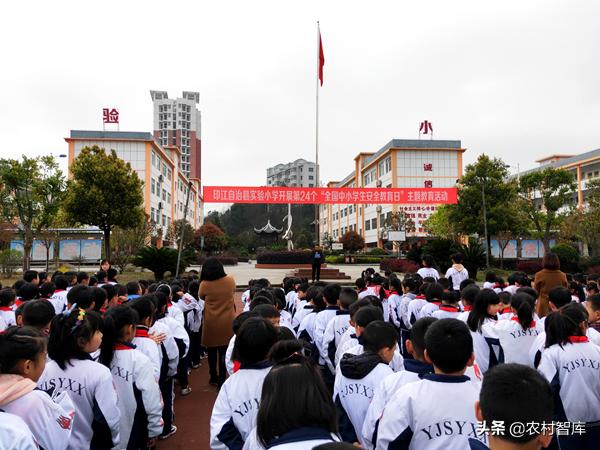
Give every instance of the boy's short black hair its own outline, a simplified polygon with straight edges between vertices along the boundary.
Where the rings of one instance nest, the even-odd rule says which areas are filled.
[[[449,289],[451,285],[450,280],[444,277],[441,277],[437,280],[437,284],[440,284],[443,288],[445,290]]]
[[[348,309],[358,298],[358,294],[355,289],[348,287],[344,287],[340,290],[339,297],[340,304],[344,309]]]
[[[357,311],[354,317],[354,321],[357,326],[366,327],[370,323],[374,321],[383,321],[383,312],[379,308],[372,306],[365,306]]]
[[[517,293],[525,293],[531,296],[532,298],[537,299],[539,295],[537,291],[533,288],[529,286],[523,286],[519,288],[518,288],[516,292]],[[569,291],[569,303],[571,299],[570,293]],[[567,288],[562,288],[565,289]],[[567,291],[568,293],[568,288]]]
[[[547,380],[537,371],[525,365],[511,363],[498,365],[487,371],[483,380],[480,393],[480,406],[483,418],[488,423],[495,421],[501,422],[508,430],[513,423],[550,423],[553,418],[553,397],[551,388]],[[526,427],[524,434],[517,436],[512,433],[505,433],[497,438],[516,443],[526,443],[536,438],[540,434],[535,432],[536,427]]]
[[[24,272],[23,277],[23,278],[26,282],[31,283],[34,279],[38,279],[39,275],[37,271],[33,270],[28,270]]]
[[[364,307],[371,306],[371,304],[368,299],[364,298],[362,298],[353,303],[352,304],[349,308],[350,318],[354,319],[356,312],[360,309]]]
[[[39,289],[37,284],[30,282],[26,282],[19,288],[18,293],[19,297],[24,301],[32,300],[38,297],[39,293]]]
[[[336,305],[340,295],[341,289],[341,285],[334,283],[332,283],[325,286],[323,290],[323,296],[328,305]]]
[[[429,316],[417,320],[413,325],[411,329],[410,338],[414,352],[416,357],[422,357],[424,353],[425,347],[425,335],[427,331],[432,324],[439,319]]]
[[[271,298],[264,296],[261,295],[254,297],[250,303],[249,308],[250,311],[252,311],[257,307],[261,305],[273,305],[273,301]]]
[[[268,321],[259,317],[251,317],[243,323],[238,332],[235,342],[232,359],[241,362],[242,369],[244,365],[259,363],[267,359],[267,356],[271,348],[278,339],[278,333],[276,328]]]
[[[596,311],[600,310],[600,294],[596,294],[591,296],[586,299],[586,302],[589,302],[593,311]]]
[[[476,285],[476,284],[475,280],[474,280],[470,278],[463,280],[460,284],[459,289],[461,292],[467,287],[471,285]]]
[[[39,293],[41,298],[48,298],[52,297],[56,289],[56,287],[54,283],[50,281],[48,281],[44,283],[39,287]]]
[[[248,319],[252,317],[256,317],[256,314],[253,312],[247,311],[241,313],[237,316],[234,319],[232,325],[232,326],[233,331],[236,336],[242,324]]]
[[[263,304],[255,307],[252,311],[257,316],[267,319],[280,317],[280,313],[275,306],[268,304]]]
[[[105,282],[106,280],[107,275],[105,271],[104,271],[101,270],[97,272],[95,276],[98,280],[98,282]]]
[[[126,284],[127,294],[128,295],[134,295],[138,294],[141,289],[139,282],[135,281],[131,281]]]
[[[431,283],[433,284],[429,284],[426,290],[425,295],[427,300],[429,301],[434,300],[436,299],[441,300],[444,290],[443,286],[439,283]]]
[[[501,303],[505,304],[506,305],[510,305],[512,295],[509,293],[511,292],[501,291],[498,295],[500,299]]]
[[[81,271],[77,273],[77,283],[80,284],[85,280],[88,279],[89,281],[89,276],[87,272],[83,271]]]
[[[376,353],[381,349],[394,347],[398,342],[398,333],[392,324],[384,321],[376,320],[367,325],[362,335],[363,345],[364,350]]]
[[[452,261],[453,261],[458,264],[461,264],[463,260],[463,255],[460,253],[456,253],[451,256]]]
[[[109,281],[113,281],[116,277],[118,275],[118,271],[114,268],[112,267],[107,270],[107,278]]]
[[[55,286],[56,284],[56,289],[65,290],[67,289],[69,285],[68,283],[68,279],[66,276],[62,275],[58,275],[54,280]]]
[[[55,311],[53,306],[48,300],[34,300],[25,303],[24,305],[22,317],[23,317],[23,326],[31,326],[37,328],[48,326],[55,315]]]
[[[0,306],[7,307],[5,306],[10,306],[10,304],[16,300],[16,293],[14,289],[10,288],[5,288],[0,290]]]
[[[425,346],[427,353],[433,364],[436,367],[444,373],[451,373],[460,371],[465,369],[468,361],[473,353],[473,340],[469,329],[465,323],[456,319],[449,318],[445,319],[441,319],[431,325],[425,335]]]
[[[362,289],[361,290],[366,288],[366,283],[364,279],[362,277],[355,280],[355,285],[358,289]]]
[[[75,285],[68,291],[67,296],[67,300],[70,305],[77,304],[80,309],[87,309],[91,304],[91,289],[83,285]]]
[[[556,308],[559,309],[565,305],[571,303],[572,299],[572,295],[568,289],[563,287],[556,287],[550,291],[548,295],[549,301],[553,303]]]

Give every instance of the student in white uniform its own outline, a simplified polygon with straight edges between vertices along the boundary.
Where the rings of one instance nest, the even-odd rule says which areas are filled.
[[[539,450],[548,446],[552,439],[552,432],[549,427],[540,433],[541,426],[526,426],[522,428],[522,434],[510,432],[515,424],[534,424],[551,423],[553,418],[553,399],[549,383],[536,371],[523,365],[510,363],[494,367],[487,372],[482,384],[479,399],[475,405],[477,419],[485,424],[488,429],[495,423],[501,423],[505,433],[487,432],[490,448],[497,449],[516,450],[520,449]],[[471,450],[488,450],[487,446],[476,440],[469,440]]]
[[[271,368],[270,364],[267,360],[268,353],[277,340],[277,330],[271,323],[264,319],[252,316],[243,323],[236,338],[233,357],[236,361],[240,362],[240,369],[226,380],[220,390],[213,408],[210,423],[210,450],[241,450],[251,431],[256,425],[256,417],[260,403],[263,382],[265,377]]]
[[[399,389],[406,384],[420,380],[422,376],[428,373],[434,373],[434,369],[432,365],[425,361],[424,353],[425,349],[425,333],[429,329],[430,325],[437,320],[432,317],[428,317],[417,320],[411,329],[411,338],[406,341],[406,346],[413,359],[404,359],[405,370],[393,373],[384,378],[379,385],[377,390],[374,395],[367,412],[362,430],[362,437],[363,447],[367,449],[373,449],[377,439],[376,429],[377,431],[379,421],[386,405]]]
[[[498,340],[501,351],[504,357],[502,362],[509,363],[517,363],[527,365],[530,363],[529,356],[529,352],[537,336],[545,330],[539,320],[535,320],[534,310],[535,306],[535,299],[524,293],[516,293],[511,300],[511,309],[512,317],[508,319],[487,322],[482,325],[482,334],[487,340],[491,339]]]
[[[381,321],[373,321],[366,327],[362,336],[364,352],[358,355],[346,354],[341,359],[335,382],[334,399],[338,413],[338,419],[340,426],[340,434],[345,442],[363,443],[362,432],[363,424],[371,401],[380,384],[382,379],[393,373],[389,365],[393,358],[397,347],[398,335],[392,324]]]
[[[573,302],[546,317],[546,348],[543,353],[538,369],[550,383],[555,394],[555,421],[580,422],[584,424],[584,433],[580,435],[558,435],[561,450],[586,450],[597,449],[600,441],[600,385],[600,347],[590,342],[586,335],[587,327],[587,315],[582,305]]]
[[[426,297],[426,292],[428,288],[431,283],[425,282],[420,285],[419,290],[419,294],[412,300],[408,304],[406,313],[405,322],[409,330],[412,325],[420,318],[420,310],[428,303]]]
[[[271,450],[298,450],[311,449],[320,444],[338,441],[335,407],[330,394],[325,385],[320,374],[308,360],[300,354],[295,354],[276,366],[266,375],[262,388],[261,402],[256,421],[256,446],[248,445],[243,450],[253,450],[267,448]]]
[[[344,351],[339,349],[349,349],[348,345],[352,346],[357,343],[356,336],[356,327],[355,316],[359,309],[372,305],[367,298],[365,298],[356,300],[349,308],[349,327],[341,336],[335,352],[333,363],[334,367],[336,367],[343,352]],[[353,344],[348,344],[348,340],[353,340]]]
[[[481,289],[477,295],[472,309],[467,319],[467,323],[472,335],[475,360],[480,369],[484,373],[491,367],[503,361],[503,357],[500,352],[499,340],[491,338],[486,339],[483,334],[482,329],[483,325],[489,323],[496,323],[497,319],[497,311],[499,307],[500,300],[497,293],[490,289]]]
[[[348,287],[343,287],[340,292],[338,303],[339,309],[334,317],[329,322],[324,333],[321,357],[325,362],[332,375],[335,375],[335,353],[343,335],[350,326],[350,312],[349,310],[353,303],[357,301],[358,296],[355,290]]]
[[[122,305],[110,309],[104,317],[104,332],[99,361],[111,370],[114,384],[117,392],[118,406],[121,413],[120,426],[121,443],[119,448],[126,449],[142,449],[155,446],[157,438],[163,431],[162,411],[163,407],[159,386],[155,378],[152,364],[148,357],[136,349],[132,341],[135,336],[137,321],[137,312],[128,306]]]
[[[479,286],[475,284],[469,284],[462,289],[460,293],[461,297],[462,311],[457,317],[457,319],[466,322],[469,315],[473,307],[476,298],[480,290]]]
[[[427,317],[432,315],[434,311],[437,311],[442,302],[442,298],[444,294],[444,287],[439,283],[430,283],[425,292],[427,303],[422,306],[422,307],[416,315],[417,320],[423,317]]]
[[[321,356],[327,352],[323,347],[323,341],[325,330],[328,324],[336,315],[340,308],[338,305],[341,286],[337,284],[328,284],[323,290],[323,297],[327,305],[325,309],[317,314],[314,325],[314,339],[319,355],[319,365],[324,368],[325,364],[325,359]]]
[[[378,430],[376,448],[384,450],[401,448],[424,450],[437,449],[460,450],[469,449],[469,438],[481,440],[478,436],[474,405],[479,393],[479,386],[475,383],[471,383],[469,377],[464,375],[467,366],[472,365],[474,359],[472,338],[468,328],[464,323],[455,319],[441,319],[431,325],[425,334],[425,358],[433,364],[435,373],[424,375],[422,380],[407,384],[401,388],[388,403],[383,413]]]
[[[456,291],[447,291],[442,294],[442,301],[439,306],[438,310],[432,312],[431,316],[438,319],[447,318],[452,318],[457,319],[461,312],[459,305],[459,300],[460,294]]]
[[[362,334],[368,324],[374,321],[383,321],[383,312],[378,308],[369,304],[369,305],[358,308],[353,317],[354,327],[354,333],[349,335],[347,340],[341,343],[336,352],[335,361],[336,370],[343,355],[360,343],[362,340]],[[356,302],[363,302],[368,301],[367,299],[361,299]]]
[[[162,355],[159,345],[156,340],[150,335],[149,330],[154,323],[156,310],[156,305],[152,299],[152,296],[146,295],[127,303],[127,306],[131,307],[137,312],[138,318],[138,322],[135,336],[132,342],[136,346],[137,350],[146,355],[152,363],[154,376],[157,382],[160,380],[162,371],[166,373],[162,368]]]
[[[426,254],[422,256],[422,267],[417,272],[423,279],[428,277],[432,278],[437,281],[439,278],[439,273],[435,268],[436,264],[434,259],[432,255]]]
[[[0,290],[0,316],[6,324],[7,327],[16,325],[15,313],[13,307],[15,303],[16,297],[16,293],[14,289],[9,288],[5,288]]]
[[[319,293],[321,292],[321,288],[314,286],[309,287],[308,286],[303,300],[301,300],[296,308],[295,313],[292,319],[292,326],[298,336],[300,326],[305,316],[313,312],[314,306],[313,298]]]
[[[54,292],[49,301],[53,304],[56,314],[60,314],[66,308],[67,302],[67,297],[68,289],[69,285],[68,280],[65,276],[59,274],[54,280],[56,288]]]
[[[72,432],[67,449],[100,448],[111,448],[120,445],[119,434],[120,413],[117,403],[117,397],[110,370],[101,364],[92,360],[90,355],[99,349],[102,339],[102,320],[100,314],[76,308],[58,315],[53,319],[48,344],[48,354],[50,358],[38,383],[39,388],[52,396],[66,391],[75,407],[75,419],[72,425]]]
[[[460,253],[456,253],[451,256],[452,266],[446,271],[445,278],[451,280],[453,290],[458,291],[460,290],[460,286],[463,281],[469,278],[468,270],[462,265],[463,259],[463,255]]]
[[[75,413],[73,405],[66,392],[59,394],[55,402],[46,392],[36,389],[37,382],[44,370],[46,362],[46,339],[42,333],[32,328],[25,327],[21,328],[11,327],[0,335],[0,410],[16,415],[23,419],[33,434],[36,441],[46,450],[62,450],[67,448],[71,434],[71,427]]]

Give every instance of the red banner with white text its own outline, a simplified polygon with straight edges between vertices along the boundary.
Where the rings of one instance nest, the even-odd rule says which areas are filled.
[[[291,187],[244,187],[222,186],[204,186],[203,191],[204,203],[268,203],[321,204],[453,204],[457,202],[457,188],[313,188]]]

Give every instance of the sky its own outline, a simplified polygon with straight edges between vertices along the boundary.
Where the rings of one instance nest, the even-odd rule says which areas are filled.
[[[320,23],[325,57],[324,84],[320,91],[320,157],[322,182],[341,179],[353,170],[353,158],[360,152],[375,152],[392,139],[417,139],[420,121],[431,121],[436,139],[459,139],[467,150],[464,156],[466,165],[483,153],[501,157],[516,171],[534,167],[536,159],[554,153],[577,154],[600,147],[600,1],[418,1],[217,1],[124,1],[83,2],[59,1],[3,2],[0,8],[0,83],[2,87],[0,115],[0,157],[67,153],[66,137],[71,129],[102,130],[102,107],[118,107],[123,131],[153,131],[150,90],[167,90],[172,99],[185,90],[199,91],[202,115],[203,185],[264,186],[268,166],[301,158],[315,160],[315,107],[317,64],[317,19]]]

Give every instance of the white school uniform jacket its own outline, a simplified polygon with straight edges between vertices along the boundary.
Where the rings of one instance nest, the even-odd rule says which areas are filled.
[[[452,281],[453,288],[456,292],[460,290],[460,284],[465,280],[469,278],[468,270],[461,264],[454,264],[446,271],[445,278],[453,280]]]
[[[561,346],[556,343],[543,351],[538,369],[547,379],[558,396],[555,396],[555,415],[558,420],[574,422],[578,421],[585,422],[593,422],[600,421],[600,348],[591,342],[584,336],[574,336],[569,338],[570,342]]]
[[[292,290],[287,293],[285,297],[286,301],[286,306],[287,310],[293,313],[294,311],[297,300],[297,292],[296,292]]]
[[[316,427],[301,427],[292,430],[274,439],[267,444],[270,450],[301,450],[312,449],[317,446],[333,442],[340,442],[340,437],[327,431]],[[256,434],[256,428],[254,428],[244,444],[243,450],[266,450],[259,442]]]
[[[310,313],[306,314],[300,323],[299,327],[297,331],[297,336],[299,339],[301,338],[311,343],[314,343],[314,328],[317,315],[316,311],[311,311]]]
[[[424,268],[420,268],[417,272],[422,278],[431,277],[438,281],[439,278],[439,274],[437,270],[433,268],[422,267]]]
[[[400,352],[399,346],[396,346],[394,355],[392,360],[389,364],[390,368],[395,372],[399,371],[404,370],[404,360]],[[359,355],[364,352],[363,344],[358,343],[347,350],[344,354],[348,354]],[[337,369],[335,370],[339,370],[339,363]]]
[[[159,387],[154,375],[153,366],[149,358],[130,344],[118,344],[115,349],[111,366],[111,372],[118,399],[117,403],[121,414],[120,423],[120,445],[116,448],[127,449],[130,442],[130,437],[133,437],[132,445],[138,437],[141,429],[146,429],[148,437],[155,437],[161,434],[163,430],[162,410],[163,404]]]
[[[174,339],[179,340],[183,343],[183,353],[179,352],[178,357],[183,358],[186,356],[188,351],[190,347],[190,338],[188,333],[185,328],[178,320],[174,319],[170,314],[156,321],[166,325],[169,329]]]
[[[392,292],[388,298],[389,321],[394,324],[395,328],[401,328],[401,318],[399,310],[401,300],[402,296],[395,292]]]
[[[280,313],[280,325],[289,329],[293,332],[296,331],[293,329],[292,322],[292,318],[291,313],[285,310],[281,310]]]
[[[323,341],[323,353],[320,354],[333,375],[335,372],[335,354],[339,343],[344,334],[350,326],[349,320],[350,320],[349,310],[338,310],[335,316],[328,324],[325,330]]]
[[[241,298],[242,303],[244,306],[245,309],[246,305],[249,305],[250,301],[250,289],[248,289],[242,293]]]
[[[407,384],[398,390],[386,406],[379,424],[376,448],[384,450],[393,449],[428,450],[463,450],[469,448],[469,438],[483,440],[477,433],[477,423],[474,406],[479,397],[479,385],[469,382],[469,377],[431,374],[425,374],[422,380]]]
[[[430,315],[436,319],[451,318],[457,319],[461,312],[458,306],[446,305],[440,305],[438,310],[435,311]]]
[[[314,306],[308,304],[307,305],[305,299],[298,304],[298,307],[295,312],[292,319],[292,326],[296,332],[298,330],[302,321],[307,314],[313,313]],[[302,302],[305,302],[304,305],[301,306]]]
[[[75,413],[75,409],[72,401],[66,392],[58,392],[54,400],[44,391],[37,389],[9,403],[0,405],[0,409],[8,413],[13,414],[22,418],[31,431],[37,443],[45,450],[64,450],[69,445]]]
[[[155,333],[159,334],[162,333],[166,334],[166,339],[160,344],[159,349],[161,353],[161,367],[163,371],[166,366],[167,373],[166,377],[173,377],[177,372],[177,368],[179,360],[179,351],[173,335],[169,326],[159,320],[158,319],[149,330],[150,333]]]
[[[204,300],[196,300],[191,294],[185,293],[182,298],[174,305],[182,311],[185,322],[184,327],[186,327],[192,332],[198,332],[202,323],[202,314],[204,307]],[[169,310],[169,315],[173,316],[172,310]]]
[[[326,308],[318,313],[317,314],[314,325],[314,334],[313,338],[319,353],[321,356],[326,351],[323,346],[323,341],[325,330],[330,320],[334,318],[339,310],[339,307],[335,306],[327,306]],[[325,361],[320,355],[319,358],[319,365],[325,365]]]
[[[501,358],[499,342],[497,339],[490,338],[486,339],[481,330],[475,332],[471,331],[471,335],[473,340],[473,349],[475,357],[475,362],[484,374],[490,367],[495,365],[500,362],[500,356]],[[482,327],[489,323],[496,323],[497,321],[487,317],[482,324]]]
[[[546,334],[545,331],[537,336],[531,347],[529,351],[529,361],[533,368],[537,368],[540,362],[542,353],[545,349]],[[591,342],[596,345],[600,347],[600,333],[592,328],[587,328],[586,335]],[[544,327],[545,317],[539,320]]]
[[[66,307],[67,303],[67,290],[56,290],[49,300],[52,304],[55,310],[55,313],[58,314],[62,313]]]
[[[438,311],[441,305],[441,301],[437,301],[433,302],[429,302],[423,306],[420,310],[417,315],[417,320],[424,317],[430,317],[436,311]]]
[[[353,327],[349,327],[350,333],[347,329],[347,336],[345,333],[345,338],[343,337],[336,351],[334,364],[337,369],[339,362],[344,354],[354,347],[359,343]]]
[[[0,317],[6,324],[6,328],[16,325],[15,312],[9,307],[0,307]]]
[[[146,327],[138,326],[136,330],[136,335],[132,342],[136,347],[136,349],[146,355],[152,364],[154,377],[158,381],[160,377],[162,361],[161,347],[148,337],[148,330]]]
[[[182,327],[185,326],[185,320],[183,312],[181,308],[176,306],[176,304],[170,303],[169,303],[167,307],[167,312],[169,316],[176,320],[180,323]]]
[[[227,347],[225,357],[225,362],[227,371],[230,376],[233,374],[234,364],[232,357],[233,351],[235,344],[236,335],[234,334],[230,340]]]
[[[39,448],[32,433],[24,421],[18,416],[8,413],[0,411],[0,448],[4,449],[19,450],[38,450]]]
[[[434,369],[432,365],[413,359],[408,359],[404,361],[405,370],[393,373],[384,378],[380,383],[369,406],[362,429],[362,437],[363,447],[367,449],[373,449],[376,442],[376,432],[379,421],[386,405],[389,401],[402,386],[412,382],[419,381],[424,374],[433,373]]]
[[[358,298],[359,300],[372,294],[370,291],[365,288],[364,290],[358,292]]]
[[[242,449],[244,442],[256,424],[256,416],[259,408],[263,382],[271,367],[265,363],[242,367],[237,372],[227,379],[221,388],[213,407],[210,424],[210,450],[223,450]]]
[[[0,332],[4,331],[8,326],[5,320],[0,316]]]
[[[397,310],[397,314],[401,321],[401,328],[405,329],[409,329],[409,325],[410,317],[408,311],[410,302],[415,299],[417,295],[411,292],[408,292],[402,296],[398,304]]]
[[[388,364],[384,363],[377,354],[369,352],[356,355],[346,354],[341,358],[334,385],[334,399],[338,412],[339,429],[343,440],[347,442],[359,441],[363,444],[362,432],[363,424],[371,401],[380,384],[382,379],[393,373]]]
[[[409,330],[412,326],[420,317],[419,313],[422,308],[428,303],[424,296],[419,295],[409,302],[407,309],[407,315],[405,324]]]
[[[67,449],[77,450],[90,447],[91,441],[97,442],[100,448],[109,448],[119,445],[119,433],[120,411],[117,405],[117,396],[110,370],[101,364],[90,360],[79,360],[73,359],[68,361],[63,371],[53,359],[47,362],[44,372],[38,381],[38,387],[52,396],[60,392],[67,392],[75,408],[75,419],[72,425],[72,432]]]
[[[523,329],[516,316],[508,320],[500,320],[496,322],[487,322],[482,327],[483,336],[488,340],[493,339],[498,340],[500,350],[503,355],[503,362],[508,363],[517,363],[526,365],[530,365],[529,352],[538,335],[544,331],[543,325],[538,321],[533,321],[527,329]]]

